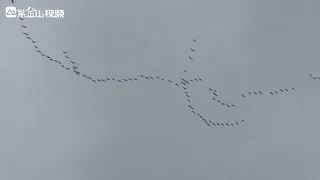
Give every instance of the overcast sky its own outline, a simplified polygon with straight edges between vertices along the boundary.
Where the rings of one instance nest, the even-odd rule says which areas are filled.
[[[2,17],[0,30],[2,41],[0,67],[1,92],[0,97],[0,179],[13,180],[170,180],[310,180],[320,179],[319,169],[320,165],[319,100],[320,81],[309,76],[320,76],[319,63],[320,36],[319,11],[320,1],[308,0],[141,0],[129,0],[16,0],[15,6],[20,9],[32,8],[43,11],[47,9],[63,9],[66,16],[62,19],[24,19]],[[96,83],[72,71],[72,59],[80,72],[94,78],[103,78],[107,82]],[[189,102],[182,84],[178,87],[173,83],[180,83],[181,78],[187,79],[200,78],[204,81],[190,82],[187,87]],[[207,126],[199,116],[193,113],[188,104],[205,119],[221,125]],[[37,52],[34,44],[44,54],[62,63],[65,68]],[[7,0],[1,7],[5,13],[5,7],[14,5]],[[32,43],[23,33],[27,33],[36,43]],[[141,74],[155,79],[140,78]],[[216,97],[209,88],[217,90]],[[118,82],[117,79],[136,79]],[[68,59],[64,57],[63,50],[67,52]],[[263,94],[255,95],[260,90]]]

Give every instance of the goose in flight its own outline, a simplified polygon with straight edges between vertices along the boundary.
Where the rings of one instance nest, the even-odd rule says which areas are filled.
[[[190,50],[194,52],[196,52],[191,48]]]
[[[247,97],[243,95],[245,94],[242,94],[242,97],[245,97]]]
[[[280,90],[281,92],[285,92],[281,89]]]
[[[193,60],[193,58],[189,56],[189,59]]]
[[[197,40],[193,39],[194,42],[197,42],[195,41]]]
[[[22,25],[23,28],[28,28],[26,26]]]
[[[259,91],[260,94],[263,94],[261,93],[263,92]]]

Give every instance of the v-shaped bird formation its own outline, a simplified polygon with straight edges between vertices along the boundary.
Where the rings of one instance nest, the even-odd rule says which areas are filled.
[[[223,121],[223,122],[212,119],[207,118],[200,114],[192,105],[192,98],[188,91],[188,87],[191,85],[205,82],[200,78],[184,79],[184,77],[180,77],[180,81],[176,81],[169,79],[162,78],[161,76],[152,76],[139,74],[135,76],[123,78],[118,79],[110,76],[97,78],[84,73],[80,71],[79,65],[68,54],[66,50],[61,50],[64,55],[64,62],[69,62],[68,64],[64,64],[63,61],[54,58],[41,50],[40,46],[36,42],[32,37],[30,32],[28,32],[28,28],[25,24],[21,24],[25,38],[29,40],[35,51],[45,59],[78,76],[90,81],[95,84],[98,83],[129,83],[137,81],[154,81],[165,82],[173,87],[181,88],[185,94],[187,105],[191,112],[193,114],[204,122],[208,126],[231,127],[239,126],[241,124],[246,120],[240,118],[234,121]],[[282,88],[266,92],[263,92],[259,90],[248,92],[242,94],[242,98],[245,99],[249,97],[257,96],[272,95],[274,96],[295,91],[295,88]],[[223,107],[232,108],[237,108],[233,103],[227,103],[219,98],[218,91],[215,89],[209,88],[209,91],[212,95],[211,99]],[[196,53],[196,49],[194,46],[190,48],[190,53]],[[188,56],[188,60],[195,61],[193,54]],[[320,80],[320,77],[315,77],[309,73],[309,76],[315,80]],[[192,38],[192,44],[197,42],[195,38]],[[24,18],[18,18],[24,23],[25,23]],[[184,73],[188,72],[184,69]]]

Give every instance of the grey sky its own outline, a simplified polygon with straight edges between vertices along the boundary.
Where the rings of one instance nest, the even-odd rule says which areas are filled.
[[[320,80],[316,81],[307,75],[320,76],[318,65],[320,42],[319,1],[275,0],[264,0],[168,1],[94,0],[90,1],[76,0],[54,1],[16,0],[16,7],[24,9],[31,7],[41,10],[48,9],[65,9],[65,19],[8,19],[3,14],[0,31],[2,38],[0,73],[1,85],[0,122],[0,179],[13,180],[71,180],[105,179],[112,180],[161,180],[165,179],[198,180],[272,180],[312,180],[320,178],[318,171],[320,164],[319,116],[318,108]],[[97,78],[129,78],[141,75],[158,76],[178,83],[181,77],[187,79],[200,77],[204,81],[188,85],[188,91],[194,108],[207,119],[227,123],[246,119],[241,125],[232,127],[208,126],[191,111],[182,88],[160,80],[142,80],[125,83],[110,82],[106,83],[95,83],[62,68],[36,52],[32,44],[21,32],[28,32],[42,51],[71,68],[71,63],[64,58],[62,50],[66,50],[71,59],[77,63],[81,72]],[[229,109],[213,100],[209,87],[218,90],[218,98],[237,107]],[[267,92],[294,87],[295,91],[285,92],[272,96]],[[261,90],[264,95],[253,95],[242,99],[241,94]],[[7,0],[1,8],[13,5]],[[189,55],[193,57],[194,61],[188,60]],[[20,28],[23,23],[28,29]]]

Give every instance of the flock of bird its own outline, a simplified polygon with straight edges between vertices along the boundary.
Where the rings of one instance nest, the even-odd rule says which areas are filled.
[[[75,61],[73,61],[65,50],[63,50],[65,60],[70,63],[69,65],[65,64],[61,61],[55,59],[42,51],[39,46],[36,42],[31,36],[26,25],[25,24],[20,26],[23,28],[23,35],[30,41],[34,48],[36,52],[40,54],[44,58],[53,63],[58,65],[62,68],[75,74],[80,77],[81,77],[94,83],[105,83],[109,82],[126,83],[132,82],[140,80],[148,81],[152,80],[166,82],[172,85],[172,86],[182,88],[184,91],[188,107],[192,113],[202,120],[207,126],[226,127],[232,127],[241,125],[241,123],[245,122],[242,118],[236,121],[232,121],[228,122],[215,120],[206,118],[198,112],[192,105],[192,98],[188,91],[188,87],[192,84],[199,82],[203,82],[202,78],[196,78],[188,79],[181,77],[179,82],[175,82],[169,79],[165,79],[160,76],[149,76],[140,74],[134,77],[130,77],[124,78],[119,79],[111,77],[95,78],[91,76],[80,71],[79,67]],[[243,93],[241,98],[248,98],[249,96],[272,95],[276,95],[281,93],[285,93],[291,91],[295,91],[295,88],[282,88],[284,89],[275,90],[267,92],[261,92],[260,90],[251,92]],[[224,102],[218,99],[218,91],[209,87],[209,90],[212,94],[212,100],[224,107],[232,108],[236,108],[236,105],[229,103]],[[315,80],[319,80],[320,77],[315,77],[310,74],[308,75]],[[189,60],[194,61],[193,55],[189,55]],[[193,53],[195,52],[195,48],[190,48],[190,52]],[[193,39],[193,43],[197,43],[196,39]],[[21,22],[26,19],[20,18]],[[185,74],[188,70],[184,70]]]

